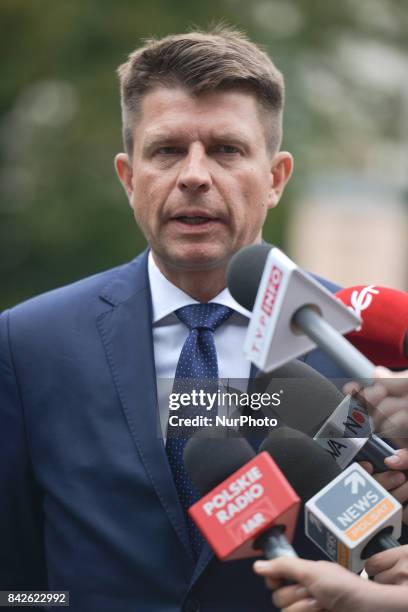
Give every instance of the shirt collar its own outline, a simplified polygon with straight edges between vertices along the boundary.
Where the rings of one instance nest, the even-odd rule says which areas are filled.
[[[152,306],[153,324],[155,324],[178,309],[187,305],[199,303],[168,280],[159,269],[153,258],[151,250],[148,257],[148,271],[152,301]],[[239,304],[232,296],[227,288],[224,289],[209,302],[215,302],[229,307],[246,318],[250,318],[251,313]]]

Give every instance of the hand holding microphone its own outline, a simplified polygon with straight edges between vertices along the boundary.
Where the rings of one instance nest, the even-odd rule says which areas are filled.
[[[344,387],[344,391],[350,393],[356,393],[362,402],[370,406],[370,412],[372,416],[372,420],[379,434],[391,438],[396,445],[400,447],[393,455],[384,458],[384,464],[391,470],[398,470],[394,478],[399,478],[402,472],[408,471],[408,370],[401,372],[395,373],[383,367],[377,367],[374,372],[374,384],[363,389],[356,383],[349,383]],[[408,496],[408,484],[401,479],[397,488],[393,493],[401,503],[407,502]],[[391,480],[392,472],[378,474],[374,476],[382,485],[388,487],[384,479]],[[404,522],[408,524],[408,507],[404,508]],[[365,464],[361,464],[372,474],[372,466]]]
[[[346,393],[358,393],[357,397],[361,398],[370,408],[373,423],[379,434],[385,437],[392,438],[398,446],[408,448],[408,370],[397,372],[392,372],[386,368],[382,367],[377,367],[374,371],[374,385],[362,389],[358,383],[349,383],[343,388]]]
[[[245,346],[246,355],[264,371],[272,370],[313,348],[315,343],[332,357],[338,364],[355,377],[371,380],[375,366],[341,335],[359,327],[361,320],[347,309],[323,287],[300,269],[277,248],[263,244],[247,247],[236,254],[231,262],[228,273],[228,286],[235,299],[245,307],[253,312]],[[406,309],[402,308],[402,316],[396,317],[398,324],[390,336],[381,337],[380,346],[388,347],[391,358],[406,359]],[[385,458],[394,454],[394,449],[376,436],[372,436],[363,450],[366,456],[360,458],[373,464],[377,471],[379,465],[384,466]],[[385,314],[384,301],[389,304],[389,294],[392,290],[382,290],[376,298],[376,309]],[[406,304],[408,297],[401,292],[395,292],[401,294],[399,302]],[[373,336],[368,325],[370,343],[373,344]],[[366,310],[361,302],[359,313]]]
[[[408,456],[406,462],[398,466],[389,462],[391,457],[398,458],[400,451],[396,451],[383,440],[372,434],[367,412],[352,397],[345,398],[339,390],[327,379],[306,364],[297,360],[293,360],[271,373],[258,375],[256,380],[257,390],[270,392],[278,384],[284,391],[284,402],[279,406],[273,408],[273,414],[283,423],[312,437],[338,465],[340,469],[344,469],[353,461],[361,461],[370,462],[369,470],[373,466],[370,472],[382,472],[378,477],[382,486],[393,493],[402,504],[408,501],[408,485],[404,486],[405,480],[404,475],[400,470],[408,470]],[[398,483],[393,481],[399,479]]]
[[[287,559],[283,558],[270,561],[256,561],[254,565],[254,572],[265,578],[268,588],[275,589],[272,602],[284,612],[309,612],[313,610],[324,610],[328,612],[372,612],[376,610],[391,612],[407,612],[408,587],[402,586],[380,585],[363,579],[336,564],[324,561],[309,561],[301,559]],[[290,586],[281,586],[282,581],[291,581],[297,583]],[[394,552],[395,549],[382,554]]]
[[[316,442],[303,434],[290,428],[282,427],[271,432],[262,444],[260,450],[268,451],[305,504],[305,531],[307,536],[332,560],[355,572],[361,571],[364,566],[364,560],[378,551],[400,546],[397,539],[401,533],[402,506],[355,463],[342,472],[339,467]]]
[[[349,397],[345,398],[339,390],[331,382],[305,363],[294,359],[271,373],[259,373],[255,381],[257,390],[270,393],[277,385],[284,390],[284,402],[270,410],[281,422],[314,438],[341,470],[354,461],[364,462],[365,469],[403,505],[408,501],[408,485],[406,479],[408,472],[408,449],[396,451],[380,438],[372,436],[367,414],[361,406]],[[404,522],[408,523],[408,508],[404,507]],[[399,459],[400,463],[392,463]]]
[[[406,557],[405,547],[399,547],[398,542],[389,537],[389,531],[393,518],[386,516],[388,503],[383,502],[375,495],[386,495],[385,491],[376,490],[375,484],[367,481],[366,485],[360,480],[353,481],[347,473],[357,469],[352,466],[341,475],[340,470],[326,455],[320,456],[322,449],[314,441],[305,439],[305,435],[287,428],[282,428],[271,433],[260,448],[270,452],[288,479],[305,502],[312,493],[314,497],[306,503],[308,513],[312,510],[319,513],[308,519],[307,525],[318,525],[317,539],[307,530],[307,535],[321,548],[328,544],[327,552],[331,558],[359,571],[363,566],[363,557],[380,548],[387,549],[374,557],[374,568],[383,569],[390,561]],[[405,610],[408,592],[407,588],[375,585],[363,580],[335,563],[305,561],[301,559],[281,559],[254,563],[254,571],[265,578],[268,587],[276,590],[273,596],[273,603],[286,612],[305,612],[312,609],[333,612],[349,612],[353,610],[368,612],[377,609],[397,612]],[[337,545],[333,525],[336,521],[344,524],[344,535],[340,535]],[[372,563],[370,559],[367,563],[367,571],[371,571]],[[282,582],[296,582],[291,586],[282,586]],[[340,496],[334,490],[340,486]],[[343,513],[342,504],[348,509]],[[315,492],[323,485],[322,491]],[[344,490],[344,483],[349,491]]]
[[[381,584],[385,584],[404,585],[408,587],[408,544],[400,547],[382,551],[371,557],[367,560],[365,567],[367,574],[377,582]]]

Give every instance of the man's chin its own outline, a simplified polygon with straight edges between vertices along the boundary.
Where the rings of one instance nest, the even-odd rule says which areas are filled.
[[[213,270],[219,268],[225,267],[228,263],[232,255],[223,251],[219,251],[214,249],[187,249],[184,253],[170,254],[163,258],[164,263],[170,267],[188,271],[198,271]]]

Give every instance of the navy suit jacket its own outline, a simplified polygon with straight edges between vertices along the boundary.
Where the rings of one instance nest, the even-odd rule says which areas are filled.
[[[274,610],[263,581],[252,573],[251,561],[217,562],[206,544],[196,565],[192,559],[183,516],[158,427],[150,293],[147,270],[147,251],[130,263],[45,294],[19,305],[0,316],[0,590],[70,590],[72,612],[194,612],[245,612]],[[318,350],[307,361],[327,376],[342,375]],[[320,552],[301,535],[301,527],[295,545],[301,557],[320,558]]]

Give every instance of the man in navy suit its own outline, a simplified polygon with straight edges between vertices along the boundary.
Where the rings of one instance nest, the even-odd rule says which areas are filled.
[[[0,590],[70,590],[71,610],[87,612],[209,612],[271,610],[269,595],[248,561],[218,563],[205,543],[195,559],[162,435],[167,417],[158,407],[156,379],[174,378],[178,359],[190,333],[173,312],[191,304],[215,302],[228,309],[230,316],[213,334],[221,377],[248,378],[250,367],[240,353],[249,315],[232,298],[226,288],[225,271],[231,256],[244,245],[259,242],[267,213],[276,206],[292,171],[292,155],[280,150],[283,94],[283,78],[268,57],[239,33],[221,29],[212,34],[194,33],[148,42],[145,47],[134,52],[120,69],[125,152],[116,156],[116,168],[137,221],[151,247],[132,262],[30,300],[0,315]],[[402,499],[408,498],[403,475],[395,473],[400,482],[391,486],[390,474],[383,475],[383,483]],[[310,361],[328,376],[337,374],[333,365],[316,351]],[[312,559],[319,553],[300,538],[294,543],[301,555]]]

